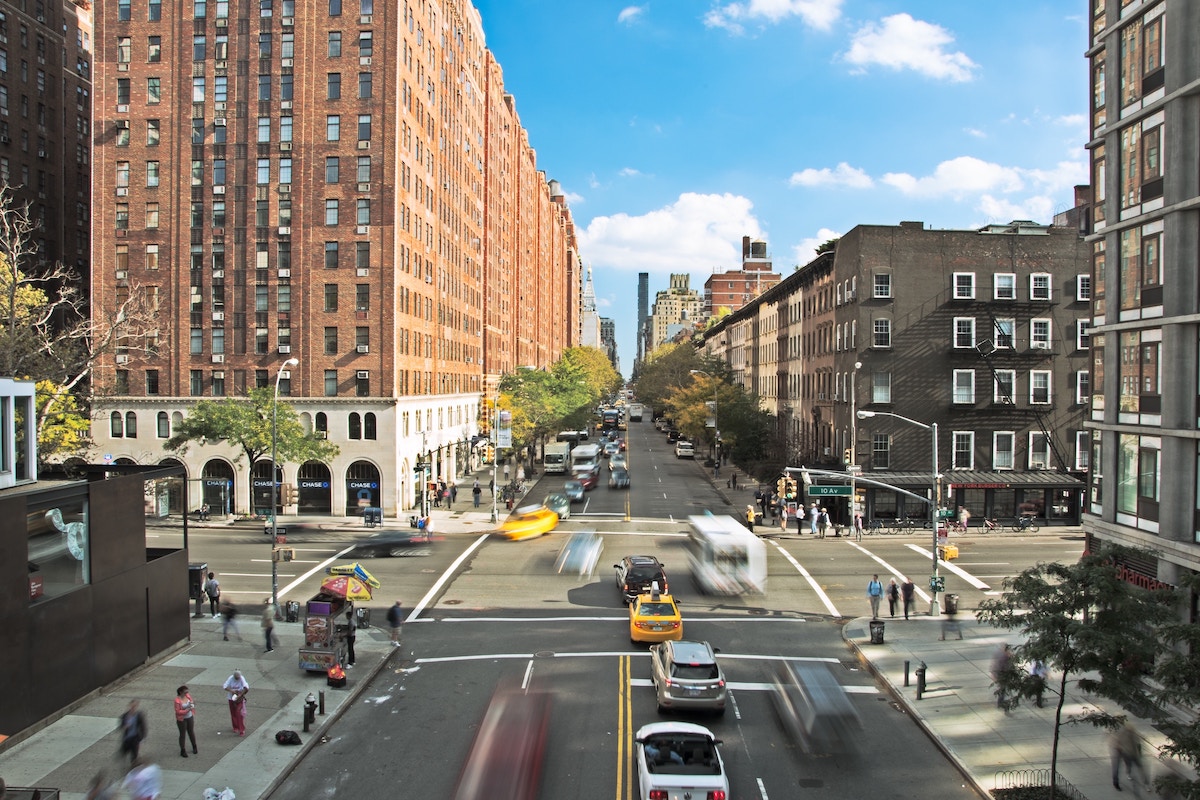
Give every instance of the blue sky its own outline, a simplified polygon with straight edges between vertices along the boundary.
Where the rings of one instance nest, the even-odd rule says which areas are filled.
[[[739,267],[742,235],[764,239],[781,275],[811,260],[815,246],[860,224],[890,224],[917,219],[934,228],[968,228],[1020,218],[1044,222],[1073,204],[1073,185],[1087,183],[1087,0],[740,0],[650,0],[637,4],[599,0],[474,0],[482,16],[487,44],[496,55],[542,169],[564,187],[579,232],[582,258],[593,274],[600,313],[615,320],[622,370],[628,377],[636,350],[637,273],[650,272],[650,297],[667,286],[669,273],[688,272],[697,290],[711,273]]]

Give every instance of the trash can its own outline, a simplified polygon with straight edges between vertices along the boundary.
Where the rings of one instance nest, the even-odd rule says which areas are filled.
[[[188,581],[189,599],[198,600],[202,598],[204,584],[208,567],[207,563],[190,563],[188,567]]]
[[[374,527],[382,524],[382,507],[365,507],[363,513],[364,524],[368,527]]]
[[[885,624],[883,620],[871,620],[869,623],[870,637],[870,644],[884,644],[884,636]]]
[[[370,608],[356,607],[356,614],[357,626],[360,628],[370,628]]]
[[[944,612],[947,614],[956,614],[958,610],[959,595],[949,593],[945,595],[944,602]]]
[[[287,601],[285,605],[285,618],[287,622],[298,622],[300,614],[300,603],[297,601]]]

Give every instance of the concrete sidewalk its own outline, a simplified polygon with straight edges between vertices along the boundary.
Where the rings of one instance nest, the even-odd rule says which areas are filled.
[[[986,793],[1005,786],[1005,772],[1049,770],[1057,694],[1048,689],[1043,709],[1024,701],[1008,714],[998,708],[990,674],[992,659],[1003,643],[1019,643],[1019,634],[976,623],[967,609],[960,615],[961,641],[951,632],[946,640],[940,640],[941,620],[922,615],[908,620],[884,617],[884,644],[870,644],[869,616],[851,620],[842,628],[845,639],[903,707],[958,766],[979,791]],[[1131,796],[1154,797],[1154,791],[1121,775],[1122,792],[1112,786],[1108,732],[1087,724],[1062,726],[1057,768],[1060,776],[1078,789],[1088,800],[1114,800]],[[1130,717],[1144,741],[1144,762],[1152,778],[1170,769],[1156,754],[1166,738],[1146,720]],[[1120,711],[1076,690],[1069,690],[1063,712],[1063,719],[1103,705],[1114,711]],[[927,688],[918,701],[915,669],[925,662]],[[1048,687],[1057,686],[1058,675],[1050,674]],[[910,670],[910,684],[905,686],[906,661]]]

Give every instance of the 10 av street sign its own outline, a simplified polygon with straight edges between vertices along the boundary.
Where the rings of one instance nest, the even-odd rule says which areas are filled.
[[[823,485],[811,485],[806,487],[806,493],[810,496],[851,496],[851,486]]]

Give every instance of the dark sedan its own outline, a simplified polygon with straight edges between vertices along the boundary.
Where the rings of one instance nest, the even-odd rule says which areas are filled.
[[[626,489],[630,488],[630,475],[628,470],[622,467],[618,467],[613,469],[609,479],[609,488]]]
[[[354,553],[355,557],[410,557],[430,554],[428,546],[433,537],[420,530],[385,530],[356,542]]]
[[[583,502],[585,495],[585,489],[582,483],[578,480],[569,480],[564,483],[563,491],[572,503],[577,502]]]

